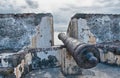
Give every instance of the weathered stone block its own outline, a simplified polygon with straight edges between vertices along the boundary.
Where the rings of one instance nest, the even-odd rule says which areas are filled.
[[[49,14],[38,14],[31,13],[27,14],[0,14],[0,52],[16,52],[28,46],[35,47],[35,48],[38,47],[43,47],[47,46],[49,47],[54,44],[53,39],[54,41],[53,36],[53,22],[52,15],[48,13]]]
[[[70,53],[64,48],[63,47],[61,54],[60,52],[61,62],[61,70],[64,75],[81,75],[82,73],[81,69],[76,63]]]

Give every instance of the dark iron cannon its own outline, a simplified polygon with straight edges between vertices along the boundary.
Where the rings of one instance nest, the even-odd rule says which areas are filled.
[[[79,41],[76,39],[69,37],[63,33],[60,33],[58,36],[59,39],[62,40],[62,41],[64,44],[69,53],[71,54],[79,67],[82,68],[86,69],[94,67],[99,63],[99,60],[100,56],[99,51],[94,45],[90,44],[83,43],[82,41]]]

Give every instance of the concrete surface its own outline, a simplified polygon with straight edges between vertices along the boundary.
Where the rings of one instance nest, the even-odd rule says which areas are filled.
[[[42,69],[36,70],[31,72],[24,77],[27,78],[119,78],[120,76],[120,67],[107,65],[105,64],[99,64],[94,68],[86,70],[83,70],[83,74],[80,76],[65,76],[61,73],[60,68],[56,68]]]

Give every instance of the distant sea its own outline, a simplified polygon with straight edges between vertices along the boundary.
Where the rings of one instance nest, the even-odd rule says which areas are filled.
[[[58,39],[58,34],[62,32],[62,33],[66,33],[67,29],[67,27],[60,26],[58,27],[54,27],[54,45],[62,45],[63,44],[61,40]]]

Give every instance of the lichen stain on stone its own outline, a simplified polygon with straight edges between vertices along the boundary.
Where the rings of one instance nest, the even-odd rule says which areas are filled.
[[[119,20],[118,22],[119,18],[112,18],[112,17],[108,15],[109,16],[105,15],[107,16],[102,15],[104,16],[98,16],[97,18],[93,17],[89,18],[88,21],[88,26],[89,26],[92,33],[97,37],[99,41],[96,42],[100,42],[110,41],[115,40],[113,41],[117,40],[120,40],[119,35],[118,37],[119,31]],[[94,21],[94,25],[93,23]],[[98,21],[95,21],[96,20]]]
[[[1,23],[0,27],[2,27],[0,30],[1,35],[0,33],[0,40],[1,38],[0,43],[0,47],[1,45],[0,49],[14,49],[12,50],[17,51],[19,50],[24,46],[29,44],[30,43],[29,38],[29,34],[33,35],[31,34],[34,32],[35,32],[33,28],[32,30],[33,26],[28,24],[29,23],[24,23],[27,22],[28,19],[30,22],[32,18],[28,18],[27,17],[27,21],[26,18],[12,18],[14,17],[9,18],[5,17],[7,18],[1,18],[0,21],[1,22],[0,25]],[[29,25],[29,29],[28,27],[27,25]]]
[[[15,52],[17,52],[26,46],[30,45],[31,43],[31,38],[37,31],[36,32],[36,27],[41,23],[41,19],[46,16],[50,17],[51,19],[52,17],[52,15],[48,13],[49,14],[36,14],[32,13],[34,14],[30,13],[32,14],[3,14],[5,15],[1,14],[0,17],[0,50],[6,51],[6,50],[10,51],[8,50]],[[33,39],[32,41],[33,43],[36,42],[36,38],[35,40]],[[33,44],[34,47],[37,47],[35,46],[37,45]]]
[[[66,58],[70,60],[73,58],[71,54],[68,52],[67,53]]]

